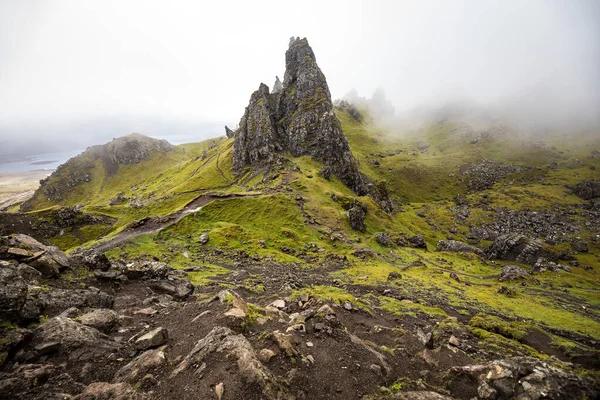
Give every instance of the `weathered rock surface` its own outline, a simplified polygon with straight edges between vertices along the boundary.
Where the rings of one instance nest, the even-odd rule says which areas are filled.
[[[32,341],[32,345],[42,345],[48,343],[60,343],[59,351],[68,353],[70,358],[88,359],[100,355],[105,355],[120,346],[96,329],[81,324],[69,318],[63,317],[54,317],[34,330]]]
[[[132,361],[120,369],[115,376],[115,382],[126,382],[134,384],[140,381],[145,375],[166,364],[167,362],[164,352],[158,349],[150,350],[144,352]]]
[[[366,214],[362,207],[354,206],[347,211],[347,215],[348,221],[352,229],[361,232],[366,232],[366,225],[365,221],[366,217]]]
[[[600,197],[600,180],[585,180],[576,185],[573,191],[576,195],[585,200],[591,200]]]
[[[84,392],[74,398],[74,400],[145,400],[149,399],[148,395],[136,391],[136,389],[131,385],[127,383],[94,382],[87,387]]]
[[[519,173],[527,170],[530,168],[503,164],[484,159],[477,163],[471,166],[463,172],[467,186],[472,191],[479,191],[491,188],[496,183],[503,179],[508,175],[514,173]]]
[[[509,234],[498,237],[485,251],[487,258],[521,262],[534,265],[540,257],[544,257],[554,259],[556,256],[546,249],[543,243],[537,240],[531,239],[523,235],[517,234]]]
[[[324,163],[323,176],[327,178],[332,174],[336,176],[356,193],[360,195],[368,194],[365,179],[360,173],[340,124],[334,112],[329,89],[324,75],[316,63],[316,58],[306,39],[292,38],[286,54],[286,69],[281,90],[277,87],[272,94],[266,85],[261,84],[258,90],[252,94],[249,104],[235,134],[234,153],[234,169],[239,172],[246,166],[273,163],[280,151],[290,151],[293,156],[309,155]]]
[[[79,322],[84,325],[92,327],[104,333],[110,333],[116,326],[118,322],[118,316],[116,312],[112,310],[108,309],[96,309],[79,317]]]
[[[168,330],[162,327],[159,327],[145,334],[138,338],[135,342],[135,347],[139,350],[143,350],[157,347],[162,345],[166,343],[168,339]]]
[[[0,264],[0,320],[16,321],[20,319],[27,297],[28,287],[26,282],[21,276],[15,267],[7,263]]]
[[[129,279],[165,279],[173,269],[169,267],[163,262],[155,261],[148,262],[144,261],[145,262],[135,262],[127,266],[123,274]]]
[[[46,246],[29,236],[21,234],[6,236],[0,238],[0,257],[4,259],[13,259],[26,263],[40,272],[46,277],[54,277],[58,276],[60,272],[70,266],[69,260],[65,253],[53,246]]]
[[[393,245],[393,243],[391,237],[388,233],[383,232],[380,232],[376,233],[375,238],[376,242],[382,246],[387,247],[389,247]]]
[[[509,281],[523,279],[531,276],[529,275],[531,274],[521,267],[514,265],[507,265],[502,268],[502,270],[498,281]]]
[[[452,368],[448,374],[450,393],[462,398],[495,399],[538,399],[542,398],[557,399],[594,398],[597,394],[590,382],[585,382],[575,374],[556,367],[544,361],[530,357],[515,357],[478,365],[473,365]],[[471,393],[465,392],[467,382],[475,382]]]
[[[199,365],[208,360],[213,355],[220,357],[227,355],[236,359],[240,378],[247,383],[248,390],[261,390],[263,398],[273,400],[292,400],[293,398],[287,391],[284,386],[279,383],[275,377],[260,361],[248,340],[242,334],[236,334],[228,328],[216,326],[203,339],[199,340],[193,349],[173,371],[172,376],[179,374],[195,365]],[[251,393],[254,398],[255,393]]]
[[[150,285],[153,290],[159,293],[162,293],[170,295],[177,299],[185,299],[194,292],[194,286],[188,280],[184,279],[179,279],[177,280],[161,280]]]
[[[484,257],[484,252],[480,249],[460,241],[454,240],[442,240],[438,242],[436,247],[436,251],[462,252],[472,252],[480,256]]]

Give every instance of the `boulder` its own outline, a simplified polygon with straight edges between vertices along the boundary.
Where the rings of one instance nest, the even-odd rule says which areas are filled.
[[[194,285],[186,279],[180,279],[176,280],[161,280],[150,285],[151,289],[155,291],[155,292],[167,294],[172,296],[176,299],[184,299],[193,293],[194,289]]]
[[[355,206],[350,208],[346,213],[349,223],[352,229],[361,232],[366,232],[366,225],[365,221],[366,217],[366,214],[363,208],[359,206]]]
[[[485,250],[486,257],[490,259],[497,259],[511,261],[516,261],[534,265],[540,257],[555,259],[556,257],[553,253],[549,251],[541,241],[532,239],[520,234],[509,234],[497,237],[495,241]]]
[[[118,343],[114,342],[110,338],[94,328],[83,325],[69,318],[63,317],[54,317],[34,330],[31,343],[33,347],[43,345],[49,343],[60,343],[59,351],[68,354],[70,359],[92,359],[98,356],[106,355],[119,347]]]
[[[0,266],[0,320],[17,321],[21,319],[22,313],[27,297],[28,287],[26,282],[18,272],[17,268],[7,263]]]
[[[393,244],[392,240],[389,234],[384,232],[380,232],[376,233],[375,238],[376,242],[382,246],[387,247],[389,247],[393,245]]]
[[[135,342],[135,347],[139,350],[143,350],[157,347],[162,345],[166,343],[168,339],[168,329],[161,327],[159,327],[145,334],[138,338]]]
[[[209,241],[209,237],[208,233],[203,233],[205,234],[201,234],[199,238],[199,243],[203,245],[207,244]]]
[[[6,246],[4,258],[21,260],[37,270],[47,277],[53,277],[58,276],[61,271],[70,266],[69,260],[65,253],[53,246],[46,246],[28,235],[21,234],[0,237],[0,248]]]
[[[577,184],[573,189],[573,191],[576,195],[585,200],[591,200],[600,197],[600,180],[585,180]]]
[[[174,370],[171,376],[175,376],[196,365],[200,365],[205,362],[209,363],[213,357],[221,358],[225,354],[237,361],[238,376],[247,384],[243,386],[248,393],[239,393],[240,398],[257,398],[257,391],[261,392],[258,397],[270,400],[291,400],[295,398],[289,394],[284,386],[278,382],[276,378],[260,361],[250,343],[243,335],[234,333],[230,328],[216,326],[203,339],[199,340],[191,351]],[[210,365],[207,365],[206,372],[211,370]]]
[[[102,332],[106,333],[110,333],[116,326],[118,322],[118,317],[116,312],[112,310],[108,309],[96,309],[79,317],[79,322],[84,325],[92,327],[97,329]]]
[[[133,386],[127,383],[118,383],[94,382],[87,387],[82,393],[74,398],[74,400],[146,400],[151,399],[146,394],[138,392],[136,390]]]
[[[436,247],[436,251],[462,252],[472,252],[482,257],[484,256],[484,252],[480,249],[460,241],[454,240],[442,240],[438,242]]]
[[[532,273],[538,273],[548,271],[554,272],[562,270],[568,272],[572,272],[571,267],[548,260],[542,257],[540,257],[534,265],[532,269]]]
[[[511,281],[515,280],[524,279],[530,276],[529,272],[522,268],[518,266],[514,265],[507,265],[502,268],[502,270],[498,281]]]
[[[164,352],[158,349],[150,350],[144,352],[132,361],[124,366],[116,373],[114,381],[117,382],[126,382],[134,384],[140,381],[145,375],[166,364],[167,361]]]
[[[472,365],[451,368],[446,377],[451,395],[463,398],[494,399],[538,399],[542,398],[555,399],[573,399],[594,398],[598,395],[597,388],[590,382],[572,372],[561,369],[548,362],[531,357],[515,357],[494,361],[486,364]]]
[[[164,262],[153,261],[149,262],[145,261],[143,262],[135,262],[127,266],[123,273],[129,279],[135,280],[144,279],[165,279],[173,270],[172,268],[168,267]]]
[[[81,309],[88,308],[112,308],[114,301],[113,296],[94,288],[84,289],[53,289],[47,290],[35,291],[35,293],[31,293],[28,297],[27,303],[39,308],[41,312],[48,314],[57,314],[69,308],[74,307]]]
[[[85,267],[91,270],[107,271],[111,267],[111,263],[104,253],[93,250],[88,250],[76,254],[72,254],[70,258],[72,263],[81,267]]]
[[[428,249],[427,248],[427,246],[422,234],[421,235],[420,233],[415,235],[408,238],[409,243],[411,247],[416,248]]]

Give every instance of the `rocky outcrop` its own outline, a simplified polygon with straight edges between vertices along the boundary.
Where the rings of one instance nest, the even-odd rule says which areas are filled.
[[[572,399],[595,398],[597,394],[591,383],[583,380],[572,372],[561,369],[547,362],[531,357],[515,357],[478,365],[473,365],[452,368],[448,374],[447,379],[451,395],[461,398],[494,399],[538,399],[542,398],[555,399]]]
[[[172,372],[173,377],[196,365],[201,365],[205,362],[227,356],[236,359],[240,378],[245,382],[248,389],[253,391],[252,397],[256,396],[256,389],[261,392],[260,398],[272,400],[290,400],[294,398],[288,393],[284,386],[279,383],[274,375],[266,369],[258,358],[249,341],[242,334],[236,334],[228,328],[216,326],[203,339],[199,340],[191,351]],[[210,365],[205,366],[210,369]]]
[[[66,317],[56,317],[39,326],[33,333],[32,344],[39,348],[44,346],[45,344],[56,343],[56,350],[68,354],[70,359],[92,359],[96,356],[106,355],[120,346],[108,337],[94,328],[86,326]]]
[[[487,258],[521,262],[533,265],[537,262],[540,257],[555,259],[556,257],[553,253],[549,251],[543,243],[537,240],[531,239],[523,235],[514,234],[500,236],[486,249],[485,253]]]
[[[63,270],[70,266],[69,260],[65,253],[53,246],[46,246],[29,236],[21,234],[0,237],[0,258],[8,260],[14,260],[26,263],[40,272],[46,277],[56,277]]]
[[[276,79],[274,84],[272,93],[275,94],[276,94],[282,91],[283,90],[283,86],[278,76],[276,76]]]
[[[348,210],[346,214],[351,228],[357,231],[362,232],[366,232],[366,222],[365,224],[366,217],[366,213],[363,207],[358,206],[354,206]]]
[[[2,262],[0,265],[0,320],[5,321],[11,321],[19,320],[26,301],[28,288],[26,282],[18,272],[17,268],[6,262]]]
[[[342,131],[340,122],[334,112],[329,89],[324,75],[317,64],[315,56],[306,39],[292,38],[286,54],[286,69],[282,86],[280,90],[278,84],[272,94],[266,85],[261,84],[258,90],[252,94],[249,104],[235,134],[234,151],[234,169],[239,172],[248,165],[268,164],[277,159],[279,152],[288,151],[294,156],[310,155],[324,164],[322,174],[325,178],[333,174],[360,196],[367,194],[368,190],[365,178],[360,173],[345,136]]]
[[[511,265],[507,265],[502,268],[500,276],[498,281],[511,281],[515,280],[524,279],[531,276],[524,268],[512,264]]]
[[[234,131],[233,131],[225,125],[225,130],[226,136],[228,139],[233,137],[234,135]]]
[[[470,191],[479,191],[491,188],[492,186],[506,177],[510,174],[523,172],[528,170],[528,167],[524,167],[512,165],[507,165],[493,162],[489,160],[484,159],[472,165],[463,171],[462,174],[465,178],[466,184]]]
[[[577,184],[573,189],[573,191],[576,195],[585,200],[591,200],[600,197],[600,180],[585,180]]]

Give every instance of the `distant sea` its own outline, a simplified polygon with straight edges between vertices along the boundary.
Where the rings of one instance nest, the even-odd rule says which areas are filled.
[[[49,172],[55,169],[60,165],[64,163],[69,159],[79,154],[85,150],[83,149],[79,149],[77,150],[72,150],[63,152],[38,154],[29,156],[27,156],[25,160],[13,162],[0,163],[0,172],[24,172],[34,170],[49,170]]]

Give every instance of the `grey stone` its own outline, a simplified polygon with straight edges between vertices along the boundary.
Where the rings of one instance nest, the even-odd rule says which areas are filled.
[[[149,332],[138,338],[135,342],[135,348],[139,350],[144,350],[160,346],[166,343],[168,339],[168,329],[160,327]]]

